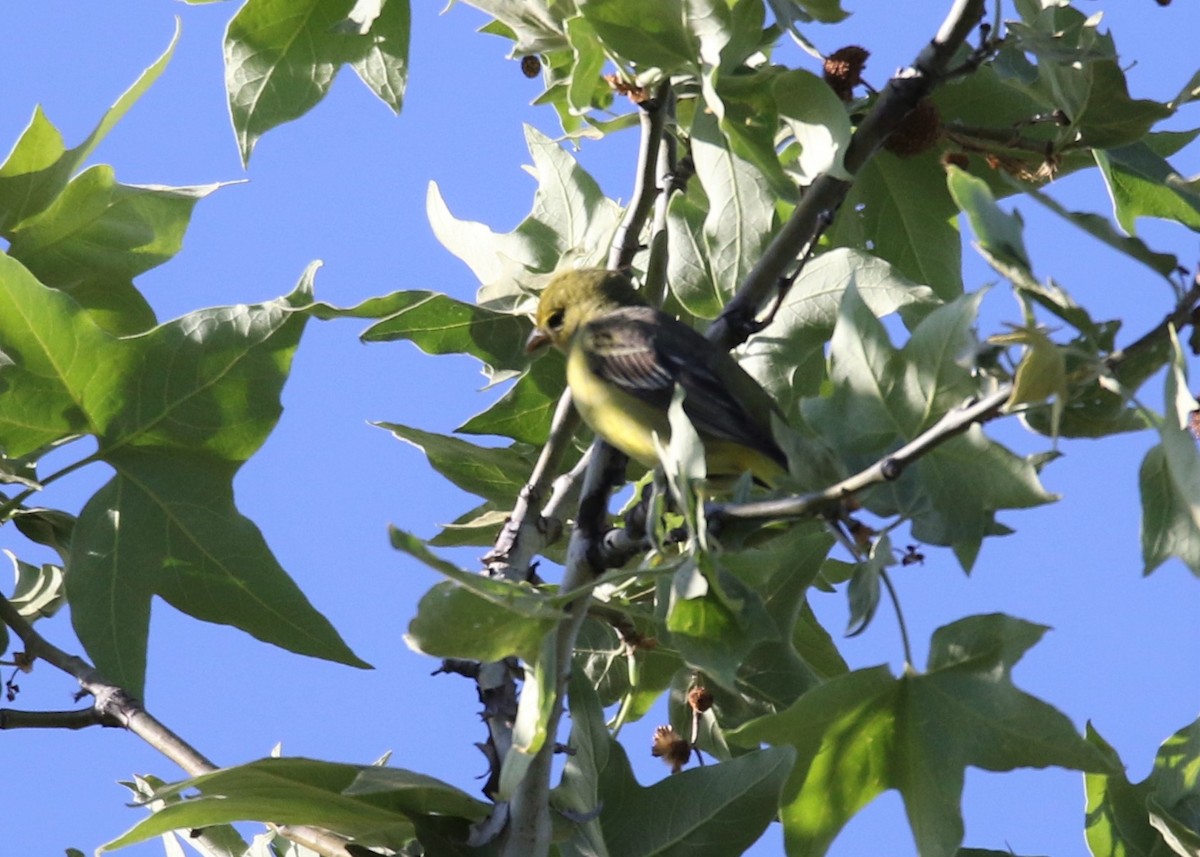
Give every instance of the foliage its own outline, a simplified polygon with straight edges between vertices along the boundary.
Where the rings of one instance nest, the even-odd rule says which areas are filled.
[[[1053,455],[1021,456],[989,436],[980,423],[1003,412],[1049,442],[1143,430],[1159,434],[1140,471],[1146,573],[1175,557],[1200,577],[1200,470],[1183,332],[1199,296],[1179,275],[1179,261],[1133,235],[1136,220],[1151,216],[1200,230],[1200,193],[1167,160],[1197,135],[1156,129],[1197,93],[1196,80],[1162,102],[1130,97],[1113,38],[1072,6],[1019,0],[1015,16],[939,70],[922,54],[935,124],[922,151],[890,151],[877,126],[893,97],[775,60],[809,23],[845,17],[837,0],[535,0],[467,0],[493,19],[483,29],[538,66],[565,139],[601,140],[637,125],[668,171],[626,207],[609,198],[557,140],[526,129],[536,187],[529,215],[508,234],[457,217],[432,183],[426,208],[436,236],[480,281],[474,305],[431,291],[401,291],[346,308],[313,301],[314,264],[290,294],[264,304],[200,310],[160,324],[133,279],[177,253],[194,205],[219,187],[126,186],[87,156],[169,62],[174,42],[74,149],[38,108],[0,172],[0,434],[3,519],[62,558],[40,568],[13,557],[19,583],[8,600],[25,622],[53,615],[64,600],[89,659],[108,681],[142,697],[152,598],[299,653],[365,667],[280,566],[256,527],[236,509],[230,482],[279,420],[279,396],[308,320],[369,319],[365,341],[410,340],[429,355],[470,354],[506,392],[457,430],[484,443],[392,422],[378,425],[424,452],[435,472],[482,501],[427,542],[393,529],[392,545],[445,576],[418,604],[406,641],[462,671],[521,667],[521,695],[504,743],[489,737],[488,804],[421,773],[301,759],[263,759],[170,785],[142,779],[132,788],[155,812],[111,848],[180,828],[205,828],[214,854],[269,854],[266,840],[247,845],[229,824],[245,819],[326,828],[354,843],[341,853],[735,854],[780,820],[788,855],[822,855],[849,819],[884,789],[899,790],[921,855],[965,855],[960,800],[966,766],[998,771],[1054,765],[1084,772],[1093,855],[1197,853],[1196,723],[1168,738],[1147,781],[1128,783],[1114,749],[1012,683],[1012,669],[1047,629],[1004,614],[968,616],[935,631],[926,668],[850,670],[806,603],[809,588],[846,585],[855,632],[871,624],[897,560],[890,537],[899,527],[925,545],[948,548],[968,572],[991,537],[1011,532],[998,516],[1055,501],[1040,480]],[[893,467],[886,477],[855,483],[856,565],[828,559],[834,541],[809,508],[743,530],[716,517],[761,492],[742,482],[728,503],[706,506],[690,467],[696,446],[681,422],[663,454],[666,476],[640,481],[652,503],[644,539],[629,516],[608,536],[635,540],[627,567],[585,580],[580,551],[500,542],[526,519],[588,519],[525,487],[547,441],[561,473],[583,453],[551,431],[564,373],[557,355],[532,362],[523,349],[534,294],[554,269],[617,259],[687,322],[722,319],[776,258],[784,259],[750,316],[772,307],[738,356],[780,403],[793,467],[785,498]],[[396,112],[407,84],[409,9],[404,0],[248,0],[230,20],[225,47],[227,95],[242,160],[265,132],[314,108],[345,64]],[[1173,287],[1172,322],[1117,352],[1118,320],[1098,320],[1054,281],[1036,276],[1018,218],[997,200],[1026,194]],[[637,783],[616,733],[666,696],[684,748],[716,759],[645,788]],[[1022,327],[979,335],[980,292],[964,289],[959,214],[970,224],[976,249],[1011,288],[1023,311]],[[1116,219],[1066,209],[1040,187],[1048,176],[1092,168],[1107,183]],[[99,461],[115,473],[79,511],[30,506],[41,487]],[[566,675],[571,751],[556,789],[548,786]],[[459,569],[431,547],[493,546],[486,575]],[[42,456],[88,436],[96,448],[44,475]],[[511,816],[533,802],[543,821],[530,852]],[[560,586],[529,573],[534,550],[567,565]],[[793,226],[829,187],[839,196],[799,238]],[[1144,384],[1163,373],[1163,413],[1145,406]],[[997,407],[949,427],[967,404],[992,398]]]

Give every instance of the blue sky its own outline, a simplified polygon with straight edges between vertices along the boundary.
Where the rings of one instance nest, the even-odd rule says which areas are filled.
[[[322,258],[317,297],[342,305],[402,288],[432,289],[470,300],[476,288],[468,270],[435,242],[423,213],[427,182],[436,179],[453,213],[508,230],[527,212],[532,194],[521,122],[555,135],[553,113],[527,105],[540,89],[504,57],[506,42],[472,32],[484,19],[463,5],[438,16],[433,4],[415,3],[410,89],[402,116],[395,118],[347,71],[312,115],[266,135],[243,172],[225,109],[220,39],[234,4],[198,6],[131,0],[116,4],[15,0],[0,10],[0,68],[7,90],[0,104],[0,149],[11,145],[39,103],[72,146],[87,134],[106,108],[168,44],[178,14],[184,28],[176,56],[161,79],[104,142],[91,160],[113,164],[121,182],[183,185],[247,179],[199,203],[181,255],[138,281],[162,320],[205,306],[270,299],[289,291],[309,261]],[[228,628],[203,625],[158,602],[153,616],[147,701],[149,709],[219,763],[232,764],[266,755],[277,741],[288,754],[365,763],[392,749],[392,764],[429,773],[476,793],[486,765],[472,743],[483,738],[472,684],[430,673],[437,663],[410,652],[401,639],[417,600],[436,576],[387,547],[388,523],[426,535],[474,503],[433,476],[420,453],[366,422],[386,419],[446,433],[493,400],[471,359],[426,357],[407,344],[361,345],[354,322],[310,324],[295,360],[279,428],[234,483],[240,509],[258,523],[283,565],[374,671],[357,671],[277,651]],[[1100,442],[1066,443],[1044,482],[1065,498],[1053,507],[1001,516],[1018,533],[987,543],[969,579],[946,551],[926,550],[927,561],[896,576],[920,664],[934,628],[971,613],[1002,611],[1055,628],[1016,668],[1016,684],[1064,710],[1081,728],[1089,718],[1141,779],[1160,741],[1195,717],[1199,706],[1200,584],[1177,562],[1141,578],[1137,465],[1153,438],[1141,435]],[[140,772],[176,779],[174,767],[129,734],[96,729],[79,732],[0,732],[5,770],[0,789],[6,819],[0,852],[40,857],[76,847],[87,852],[139,820],[116,781]],[[968,845],[1033,854],[1083,854],[1080,776],[1056,770],[992,775],[970,770],[964,802]],[[1124,343],[1157,321],[1170,303],[1165,289],[1030,203],[1020,203],[1036,273],[1054,276],[1101,317],[1126,318]],[[1079,6],[1107,12],[1135,96],[1168,98],[1193,74],[1200,7],[1123,0]],[[949,2],[928,0],[897,6],[846,1],[854,16],[843,25],[809,33],[823,50],[857,42],[873,50],[867,77],[878,86],[932,35]],[[834,846],[834,855],[913,852],[899,798],[887,794],[856,818]],[[585,145],[579,158],[613,198],[629,195],[634,138],[627,136]],[[842,648],[855,667],[902,660],[894,620],[882,610],[871,629]],[[72,680],[43,667],[20,679],[22,708],[70,708]],[[43,504],[75,510],[109,475],[98,465],[52,487]],[[1098,175],[1055,182],[1049,190],[1072,208],[1107,209]],[[1200,255],[1196,234],[1142,222],[1140,235],[1191,265]],[[622,732],[644,783],[667,772],[646,753],[655,715]],[[985,302],[984,333],[1017,316],[1014,303],[997,287]],[[994,435],[1025,453],[1047,448],[1013,423],[992,426]],[[817,594],[814,607],[835,632],[846,622],[845,598]],[[67,650],[77,651],[65,613],[38,628]],[[30,561],[48,561],[5,527],[0,543]],[[971,289],[993,281],[990,272],[972,259],[965,279]],[[1174,160],[1185,175],[1200,172],[1197,146]],[[783,853],[776,830],[753,853]],[[1195,108],[1172,121],[1178,129],[1200,123]],[[1143,399],[1158,406],[1162,385],[1152,380]],[[126,851],[132,856],[162,853],[152,843]]]

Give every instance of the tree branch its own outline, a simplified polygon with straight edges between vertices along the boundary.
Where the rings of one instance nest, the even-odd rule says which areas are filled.
[[[98,725],[107,726],[119,726],[115,721],[107,721],[93,708],[59,711],[29,711],[14,709],[0,709],[0,730],[28,728],[50,728],[76,730]]]
[[[640,248],[640,235],[665,178],[658,178],[663,132],[671,104],[669,83],[663,82],[653,100],[642,103],[640,145],[635,183],[630,205],[609,249],[608,266],[615,269],[627,267]],[[562,586],[568,590],[594,577],[590,560],[596,544],[589,533],[602,533],[607,519],[608,498],[612,488],[624,478],[625,458],[598,440],[592,447],[584,476],[579,518],[568,549],[568,558]],[[548,739],[529,766],[506,806],[497,809],[509,815],[501,840],[501,853],[507,857],[536,857],[547,853],[550,841],[549,789],[554,741]],[[562,704],[578,630],[586,614],[589,597],[575,599],[567,608],[568,617],[555,630],[554,686],[543,691],[554,695],[555,701],[547,726],[547,735],[556,736],[563,708]],[[489,745],[494,753],[491,781],[497,778],[498,768],[511,745],[511,721],[502,725],[504,734],[496,735],[497,721],[489,720]],[[524,527],[535,506],[523,496],[512,516],[523,518],[515,526]],[[566,392],[555,415],[555,426],[567,419],[563,414],[570,401]],[[533,556],[524,554],[524,547],[533,540],[523,537],[521,545],[525,565]],[[557,492],[560,502],[570,492],[565,488]],[[596,523],[588,527],[581,524],[590,518]],[[538,515],[538,521],[556,520]],[[545,448],[540,463],[549,456]]]
[[[821,491],[764,501],[738,504],[711,503],[706,506],[706,514],[714,525],[736,521],[764,521],[809,517],[835,509],[848,497],[877,484],[897,479],[910,464],[974,424],[987,421],[999,415],[1012,393],[1013,385],[1006,382],[984,397],[975,399],[946,413],[937,423],[900,448],[861,471]],[[1174,309],[1158,324],[1129,345],[1110,354],[1104,361],[1105,368],[1112,372],[1123,362],[1161,342],[1172,327],[1180,328],[1188,324],[1200,324],[1200,272],[1196,273],[1192,286],[1182,297]]]
[[[791,216],[768,246],[733,298],[707,332],[708,338],[728,349],[745,341],[754,330],[756,315],[804,249],[816,241],[852,186],[852,181],[826,173],[818,177],[806,190]],[[935,38],[921,51],[912,67],[903,70],[890,80],[851,138],[844,157],[844,168],[852,176],[856,174],[916,105],[951,74],[949,63],[985,13],[985,0],[956,0]]]
[[[129,730],[176,764],[191,776],[212,772],[218,767],[191,745],[151,715],[140,702],[119,686],[108,681],[89,663],[56,647],[38,634],[7,598],[0,596],[0,620],[20,638],[29,657],[43,661],[75,678],[84,692],[94,697],[92,708],[77,712],[41,712],[39,718],[32,712],[4,712],[7,728],[51,725],[50,721],[56,717],[63,719],[60,728],[82,728],[87,725],[119,726]],[[271,826],[281,835],[326,857],[352,857],[345,847],[349,840],[325,830],[304,826]],[[41,723],[30,723],[33,719],[42,719]]]
[[[706,506],[706,514],[711,522],[719,524],[734,521],[758,521],[803,518],[836,510],[845,499],[871,486],[898,479],[908,465],[977,422],[982,422],[997,416],[1012,394],[1012,384],[1004,383],[990,394],[948,412],[933,426],[896,451],[880,459],[860,472],[817,492],[769,500],[739,504],[711,503]]]

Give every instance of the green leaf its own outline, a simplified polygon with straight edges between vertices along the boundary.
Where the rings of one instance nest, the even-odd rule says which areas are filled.
[[[699,62],[698,48],[686,27],[682,0],[662,0],[649,4],[634,0],[588,0],[580,5],[580,11],[592,26],[607,50],[617,57],[642,68],[658,68],[664,73],[698,67]]]
[[[51,340],[51,366],[68,365],[83,341],[91,342],[90,362],[83,374],[61,373],[54,379],[81,414],[86,430],[99,436],[98,456],[113,467],[116,475],[85,505],[73,532],[68,563],[68,595],[75,629],[100,671],[135,694],[141,696],[151,596],[157,594],[182,611],[206,621],[232,624],[256,637],[297,652],[365,667],[277,564],[258,529],[235,510],[231,482],[241,464],[261,446],[280,414],[279,396],[306,318],[292,309],[310,300],[312,267],[293,294],[267,304],[200,310],[134,338],[118,340],[77,323],[75,334]],[[43,288],[42,300],[52,306],[71,299]],[[99,378],[105,382],[103,399],[92,399]]]
[[[535,456],[528,447],[514,445],[506,448],[480,447],[462,440],[394,423],[379,422],[373,423],[423,451],[434,469],[461,489],[509,507],[518,495],[534,465]]]
[[[11,520],[20,532],[31,541],[54,549],[64,561],[70,549],[71,538],[76,520],[75,516],[59,510],[36,507],[26,507],[12,511]]]
[[[956,204],[968,216],[978,242],[989,255],[1001,263],[1029,272],[1031,265],[1023,240],[1023,222],[1018,213],[1007,214],[997,206],[990,190],[984,181],[954,166],[948,166],[946,170],[949,189]]]
[[[836,23],[846,18],[850,14],[841,9],[840,0],[767,0],[779,24],[797,35],[795,22],[807,23],[816,20],[826,23]]]
[[[795,166],[800,184],[807,187],[818,175],[827,173],[836,178],[850,179],[841,162],[852,133],[851,123],[845,105],[822,79],[808,72],[795,69],[778,77],[773,85],[773,93],[780,116],[802,149]]]
[[[39,619],[54,616],[65,602],[63,567],[47,563],[37,567],[19,559],[10,551],[4,551],[12,563],[15,575],[15,581],[11,595],[7,596],[9,601],[19,614],[31,623]]]
[[[236,464],[205,456],[166,455],[161,448],[128,448],[105,457],[118,474],[86,504],[77,523],[68,564],[72,622],[78,636],[104,676],[142,697],[151,596],[157,594],[177,609],[203,621],[233,625],[263,641],[300,653],[361,667],[369,666],[352,653],[328,621],[315,609],[275,559],[257,527],[235,509],[231,486]]]
[[[503,509],[494,504],[485,502],[462,515],[451,523],[442,525],[441,531],[434,537],[425,542],[432,547],[481,546],[493,546],[497,534],[511,515],[511,509]]]
[[[1092,773],[1084,776],[1087,796],[1086,837],[1093,857],[1150,857],[1169,853],[1192,854],[1200,840],[1200,774],[1200,721],[1194,721],[1169,737],[1158,750],[1152,772],[1140,783],[1131,783],[1123,773]],[[1090,725],[1087,739],[1115,759],[1117,754]]]
[[[362,335],[363,341],[374,342],[408,339],[427,354],[463,353],[472,355],[492,367],[500,369],[521,369],[530,363],[523,345],[533,326],[527,317],[490,310],[477,305],[461,302],[442,294],[426,291],[399,292],[389,297],[396,299],[391,313],[367,329]]]
[[[347,26],[338,31],[345,32],[347,28],[356,35],[368,38],[370,43],[350,64],[366,86],[398,115],[401,109],[408,78],[408,57],[411,27],[411,14],[408,0],[357,0],[346,20]]]
[[[900,158],[883,150],[871,158],[859,172],[828,234],[834,246],[850,247],[869,252],[889,262],[904,276],[915,282],[930,286],[941,299],[950,300],[961,294],[961,238],[955,222],[957,210],[945,186],[945,174],[934,152],[910,158]]]
[[[821,254],[809,263],[789,291],[770,325],[749,341],[741,362],[774,396],[786,413],[791,413],[800,396],[812,396],[818,393],[824,373],[824,346],[833,333],[843,295],[852,286],[873,314],[880,318],[898,311],[914,320],[939,302],[930,288],[912,283],[884,260],[856,250],[838,248]]]
[[[1137,217],[1156,217],[1175,221],[1195,231],[1200,231],[1200,192],[1195,183],[1184,178],[1160,155],[1145,142],[1139,142],[1116,149],[1104,151],[1097,150],[1093,153],[1112,199],[1118,224],[1128,233],[1134,234]]]
[[[414,835],[413,822],[419,817],[437,815],[480,821],[487,815],[488,805],[439,780],[401,769],[346,765],[301,758],[268,758],[206,774],[174,784],[156,792],[156,799],[167,799],[195,790],[198,795],[166,806],[103,847],[99,851],[112,851],[173,830],[247,821],[319,826],[352,838],[360,845],[400,848]]]
[[[822,427],[823,434],[838,446],[851,468],[865,466],[933,425],[943,414],[975,394],[977,382],[971,371],[977,346],[972,330],[982,293],[965,296],[930,313],[920,323],[901,352],[893,348],[884,329],[853,288],[847,289],[831,343],[830,377],[834,388],[831,396],[802,403],[805,421]],[[977,425],[936,448],[906,469],[900,479],[875,488],[864,499],[868,508],[884,517],[899,513],[912,519],[914,537],[932,544],[952,546],[965,570],[971,567],[984,537],[1007,531],[994,520],[996,511],[1007,508],[1026,508],[1056,499],[1042,488],[1033,465],[986,438]]]
[[[913,518],[912,538],[928,543],[951,546],[964,570],[971,570],[985,536],[1006,534],[1010,531],[995,520],[997,510],[1028,508],[1055,501],[1059,496],[1046,491],[1030,458],[1018,456],[985,436],[977,425],[941,446],[917,463],[918,476],[909,484],[912,490],[903,494],[901,509]],[[890,504],[882,501],[876,506],[873,493],[871,507],[881,509],[890,508]],[[920,497],[921,491],[928,492],[928,502]]]
[[[176,18],[175,32],[165,52],[143,72],[106,112],[88,137],[78,146],[69,150],[65,148],[61,135],[40,109],[36,107],[30,122],[0,169],[0,234],[8,235],[14,227],[47,208],[60,194],[71,176],[107,134],[159,77],[169,62],[179,38],[180,24]]]
[[[824,675],[844,672],[846,667],[832,642],[805,602],[806,592],[818,573],[832,543],[832,538],[825,529],[815,524],[796,525],[762,544],[736,552],[730,551],[722,555],[722,563],[759,596],[775,632],[770,638],[757,643],[743,661],[735,677],[739,693],[749,693],[779,711],[791,704],[801,695],[817,685]],[[737,725],[741,720],[722,711],[721,723],[723,729]]]
[[[873,542],[868,557],[857,564],[847,587],[847,598],[850,612],[845,633],[850,637],[857,636],[867,629],[876,612],[881,596],[881,576],[886,572],[886,567],[895,563],[891,550],[890,540],[885,533]]]
[[[502,397],[485,411],[472,417],[455,431],[463,433],[481,435],[500,435],[521,443],[539,446],[545,443],[548,437],[553,415],[566,384],[564,360],[555,352],[553,356],[545,355],[531,363],[528,369]]]
[[[406,640],[414,649],[436,656],[471,657],[486,661],[494,661],[518,653],[529,662],[535,661],[539,646],[546,634],[563,616],[550,594],[523,583],[494,579],[485,575],[467,572],[433,554],[420,539],[391,526],[389,532],[392,545],[448,578],[451,585],[435,586],[422,600],[416,617],[412,620]],[[460,626],[458,616],[468,623]],[[495,656],[489,657],[480,652],[490,652]]]
[[[1191,413],[1197,409],[1197,402],[1188,391],[1186,360],[1173,329],[1171,333],[1172,359],[1165,381],[1165,414],[1160,428],[1160,444],[1152,448],[1143,459],[1139,475],[1143,511],[1142,524],[1142,544],[1145,574],[1149,574],[1170,557],[1178,556],[1195,575],[1200,576],[1200,458],[1195,439],[1188,428]]]
[[[780,110],[777,106],[773,83],[800,72],[781,72],[776,66],[750,71],[744,69],[733,75],[723,75],[717,81],[715,92],[708,86],[705,90],[706,101],[719,118],[719,126],[734,153],[758,170],[779,199],[794,202],[797,197],[796,182],[784,171],[777,148],[776,139],[779,129]],[[744,0],[736,8],[751,7],[762,11],[761,3]],[[726,52],[736,43],[731,43],[722,53]]]
[[[480,282],[492,290],[480,293],[480,302],[502,301],[505,309],[524,296],[519,286],[533,286],[525,281],[530,272],[549,272],[568,259],[580,265],[601,264],[621,215],[620,208],[605,196],[593,178],[557,143],[527,125],[526,138],[534,162],[532,172],[538,184],[530,214],[510,233],[498,235],[482,224],[458,220],[451,215],[432,183],[427,197],[427,214],[436,237],[450,252],[467,264]]]
[[[568,4],[556,4],[531,3],[524,0],[463,0],[469,5],[479,9],[495,18],[493,24],[483,26],[480,31],[504,36],[515,41],[512,51],[516,55],[543,53],[567,48],[563,25],[563,15]]]
[[[1088,71],[1091,78],[1087,101],[1081,113],[1072,117],[1074,127],[1078,129],[1082,144],[1095,149],[1110,149],[1135,143],[1141,140],[1155,123],[1172,115],[1174,111],[1168,106],[1152,100],[1130,98],[1125,75],[1116,59],[1105,59],[1088,64]]]
[[[270,129],[302,116],[325,96],[342,64],[352,63],[363,81],[394,110],[398,110],[406,81],[409,26],[409,9],[404,0],[392,0],[383,4],[340,0],[248,0],[229,23],[224,44],[226,90],[234,129],[243,163],[247,162],[259,138]]]
[[[665,855],[697,857],[723,857],[744,852],[766,830],[778,811],[777,798],[795,756],[789,747],[775,747],[759,750],[724,763],[686,770],[646,788],[636,783],[623,748],[614,741],[609,744],[607,763],[600,771],[601,826],[610,857],[647,857]]]
[[[121,393],[140,351],[136,341],[124,345],[100,328],[89,314],[65,293],[42,286],[18,261],[0,253],[0,340],[13,363],[0,367],[0,442],[8,456],[19,457],[74,434],[102,432],[125,397]]]
[[[455,657],[494,662],[516,654],[529,662],[533,661],[545,636],[556,626],[563,614],[547,602],[547,598],[530,586],[465,572],[437,558],[414,537],[392,527],[391,536],[393,546],[413,556],[451,579],[434,586],[422,597],[405,639],[414,650],[436,657]]]
[[[658,642],[661,626],[651,621],[642,610],[609,599],[605,606],[621,611],[640,636],[639,643],[632,652],[610,624],[590,617],[582,624],[574,654],[575,669],[593,685],[603,705],[621,704],[619,719],[622,723],[634,722],[649,712],[680,670],[687,670],[679,655]]]
[[[699,318],[715,318],[723,308],[726,298],[714,280],[710,267],[704,225],[708,213],[707,202],[699,191],[689,189],[688,193],[677,193],[672,196],[668,209],[667,246],[667,279],[673,296],[688,313]]]
[[[666,621],[671,644],[690,666],[701,670],[715,682],[731,690],[736,688],[736,675],[749,654],[759,643],[779,636],[758,594],[721,566],[710,555],[702,554],[684,561],[671,580],[665,577],[661,586],[669,591],[660,595],[660,603],[669,604]]]
[[[692,151],[697,177],[710,204],[703,225],[703,257],[722,305],[733,294],[757,261],[771,237],[775,214],[774,195],[767,180],[758,169],[735,152],[718,126],[716,117],[699,111],[692,126]]]
[[[803,696],[787,711],[748,724],[726,736],[748,747],[763,742],[796,747],[797,762],[784,789],[781,815],[789,855],[821,855],[850,818],[883,790],[897,788],[903,799],[919,852],[927,857],[953,857],[963,837],[960,800],[967,765],[994,771],[1054,765],[1083,771],[1112,772],[1111,759],[1079,736],[1068,719],[1054,708],[1018,690],[1011,682],[1010,669],[1046,629],[1008,617],[997,615],[969,617],[939,630],[933,637],[928,672],[894,679],[883,666],[832,679]]]
[[[550,794],[550,805],[558,811],[587,819],[572,826],[570,838],[564,846],[564,853],[589,853],[599,855],[608,854],[598,816],[591,815],[601,808],[598,778],[609,762],[612,739],[605,725],[605,718],[599,697],[581,670],[573,669],[568,680],[568,698],[571,729],[568,744],[570,751],[566,758],[560,783]]]
[[[571,68],[571,75],[567,90],[567,101],[572,112],[581,115],[593,109],[596,93],[607,91],[607,85],[601,74],[605,61],[605,56],[593,27],[584,16],[574,16],[566,21],[566,33],[572,49],[574,61]]]
[[[95,166],[74,178],[48,208],[14,228],[8,254],[22,262],[43,284],[64,290],[90,311],[102,326],[118,335],[140,332],[155,324],[153,312],[131,281],[134,277],[169,260],[179,251],[194,205],[221,185],[190,187],[130,186],[117,183],[110,166]]]

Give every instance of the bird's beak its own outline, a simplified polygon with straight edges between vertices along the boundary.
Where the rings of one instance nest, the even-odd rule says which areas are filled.
[[[535,327],[525,341],[525,353],[532,353],[551,342],[551,338],[548,332],[539,327]]]

